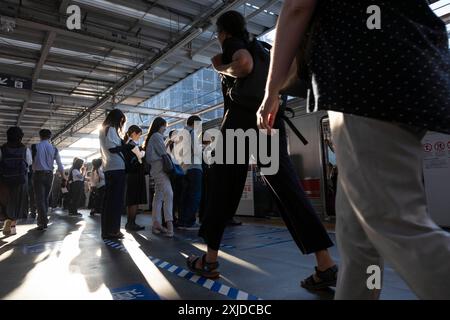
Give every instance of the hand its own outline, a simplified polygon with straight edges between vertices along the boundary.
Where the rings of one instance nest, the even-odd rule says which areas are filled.
[[[257,123],[259,129],[264,129],[268,130],[269,135],[273,127],[276,116],[279,109],[280,102],[278,95],[266,95],[257,113]]]
[[[215,69],[217,70],[219,66],[221,66],[223,64],[222,61],[222,54],[219,54],[215,56],[211,59],[212,64],[214,68]]]

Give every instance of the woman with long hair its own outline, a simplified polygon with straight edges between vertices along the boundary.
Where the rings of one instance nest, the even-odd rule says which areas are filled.
[[[145,155],[147,163],[151,166],[150,174],[153,178],[155,183],[155,190],[152,207],[152,232],[156,234],[163,232],[166,236],[171,237],[174,235],[173,228],[173,193],[170,178],[163,170],[163,162],[162,158],[165,156],[169,156],[166,150],[163,135],[167,127],[167,123],[162,117],[157,117],[153,120],[144,144],[146,155]],[[167,227],[167,229],[161,226],[163,202],[164,204],[164,216]]]
[[[245,148],[239,149],[235,142],[228,140],[225,133],[228,129],[235,130],[239,129],[257,131],[256,109],[242,101],[231,99],[230,90],[237,78],[244,78],[253,71],[254,63],[250,50],[245,18],[238,11],[228,11],[221,15],[216,22],[218,38],[222,48],[222,53],[212,58],[213,67],[222,77],[225,113],[221,128],[224,147],[228,143],[234,147],[234,164],[213,164],[209,170],[208,179],[206,207],[199,234],[205,241],[207,245],[207,253],[202,256],[190,256],[187,263],[191,271],[208,278],[216,278],[220,276],[219,269],[218,255],[223,234],[227,224],[234,216],[239,204],[245,184],[249,164],[247,155],[245,164],[239,164],[236,160],[237,152],[249,153],[251,149],[247,142]],[[318,289],[335,285],[337,276],[337,267],[328,250],[333,244],[325,229],[301,186],[300,182],[288,153],[286,131],[282,118],[278,116],[276,120],[276,128],[280,130],[278,137],[279,153],[279,170],[274,174],[264,176],[277,199],[281,215],[296,244],[303,254],[314,254],[317,262],[316,272],[301,282],[302,286],[308,289]],[[224,158],[231,154],[227,153]]]
[[[144,157],[144,152],[139,149],[139,140],[142,134],[142,129],[136,125],[131,125],[127,131],[124,138],[124,142],[134,148],[131,150],[133,151],[127,152],[128,165],[129,165],[127,177],[127,185],[126,200],[128,219],[125,227],[127,231],[136,231],[143,230],[146,228],[137,224],[136,223],[136,217],[138,206],[147,202],[147,196],[145,176],[145,169],[141,159]]]
[[[69,195],[70,199],[69,210],[69,216],[76,216],[81,217],[82,215],[78,210],[82,201],[82,196],[84,192],[84,188],[85,174],[86,173],[83,159],[75,158],[72,166],[69,172],[69,177],[68,181],[69,185]]]
[[[28,176],[28,169],[32,161],[31,151],[22,144],[23,132],[20,127],[12,127],[7,130],[7,143],[2,146],[0,150],[0,182],[8,192],[4,199],[7,199],[3,205],[4,213],[6,218],[3,230],[4,235],[8,236],[16,234],[16,220],[22,218],[26,218],[28,211],[28,184],[27,180]]]
[[[101,217],[102,225],[102,239],[120,239],[124,236],[120,231],[121,216],[125,209],[125,195],[126,179],[125,162],[123,156],[123,152],[130,149],[131,146],[123,144],[121,137],[126,120],[126,116],[118,109],[114,109],[109,113],[104,121],[99,135],[100,141],[100,146],[105,176],[105,204],[103,213]]]

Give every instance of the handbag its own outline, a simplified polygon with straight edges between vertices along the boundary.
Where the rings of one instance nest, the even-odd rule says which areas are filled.
[[[168,174],[172,174],[174,172],[175,168],[175,166],[169,154],[165,154],[160,158],[162,158],[163,166],[163,171]]]
[[[174,164],[174,169],[173,174],[176,176],[184,176],[185,174],[185,173],[181,166],[177,164]]]

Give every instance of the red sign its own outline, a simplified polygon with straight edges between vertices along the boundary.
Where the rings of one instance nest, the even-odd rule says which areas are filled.
[[[431,152],[433,148],[433,146],[429,143],[427,143],[423,145],[425,152]]]
[[[436,142],[434,146],[436,151],[440,151],[441,152],[445,150],[445,146],[446,147],[444,142],[438,141],[440,142]]]
[[[302,185],[305,192],[309,199],[320,199],[321,190],[320,179],[306,179],[301,181],[301,185]]]

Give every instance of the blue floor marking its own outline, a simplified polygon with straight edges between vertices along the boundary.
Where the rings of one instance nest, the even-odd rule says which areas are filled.
[[[235,300],[237,299],[237,296],[239,292],[238,290],[234,288],[230,288],[228,295],[231,298]]]
[[[217,282],[214,282],[213,286],[211,287],[211,291],[216,292],[218,292],[220,290],[221,286],[221,284]]]
[[[234,288],[228,286],[220,282],[209,279],[195,275],[194,273],[183,268],[169,263],[160,259],[149,256],[147,257],[159,268],[163,269],[180,277],[184,278],[205,288],[209,290],[226,296],[231,299],[238,300],[260,300],[259,298],[244,291]],[[119,250],[126,252],[126,248],[121,244],[117,242],[111,241],[104,241],[105,244]],[[125,290],[121,290],[126,293],[122,293],[125,297],[129,297],[130,294]],[[173,268],[173,271],[168,270]]]
[[[110,290],[114,300],[162,300],[157,293],[147,286],[140,284],[135,284],[124,287],[113,289]]]
[[[201,277],[197,282],[197,284],[201,285],[202,286],[203,286],[207,279],[203,277]]]
[[[238,289],[230,287],[220,282],[209,279],[202,277],[200,277],[189,271],[180,267],[150,256],[148,258],[158,267],[166,270],[177,275],[197,284],[209,290],[214,292],[219,293],[228,297],[235,300],[239,299],[244,300],[259,300],[259,298],[255,296]],[[174,267],[176,267],[173,272],[168,270]],[[226,293],[221,292],[222,288]],[[184,276],[180,274],[185,272]],[[164,265],[164,267],[161,266]]]

